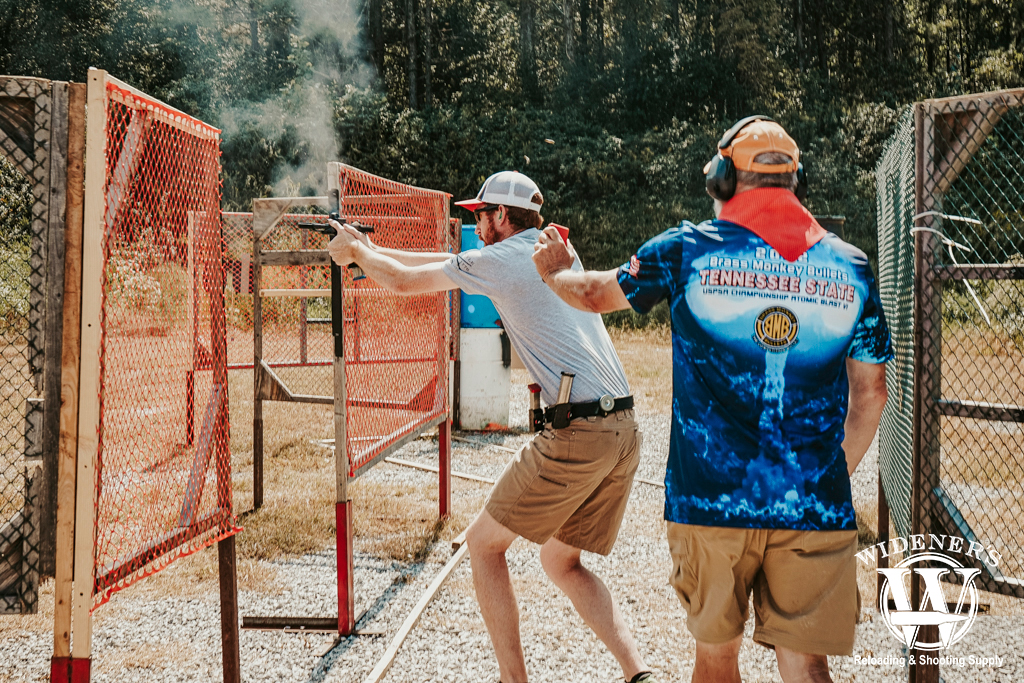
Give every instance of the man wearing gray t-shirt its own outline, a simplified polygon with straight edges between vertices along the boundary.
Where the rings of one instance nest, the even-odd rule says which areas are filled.
[[[370,278],[394,293],[410,295],[456,289],[490,297],[515,348],[549,406],[555,405],[562,372],[575,373],[566,427],[563,417],[547,424],[508,464],[467,533],[477,599],[497,656],[502,683],[526,683],[527,671],[519,633],[518,610],[504,555],[518,535],[541,545],[540,560],[548,576],[570,598],[580,615],[615,656],[628,683],[653,680],[605,583],[581,564],[581,551],[610,554],[620,526],[639,459],[641,435],[635,422],[627,380],[600,315],[581,311],[564,303],[541,280],[531,259],[543,220],[539,212],[544,199],[534,182],[519,172],[504,171],[488,177],[475,199],[456,203],[475,213],[478,234],[486,246],[459,254],[412,252],[379,248],[352,227],[331,223],[340,232],[327,248],[336,264],[357,263]]]

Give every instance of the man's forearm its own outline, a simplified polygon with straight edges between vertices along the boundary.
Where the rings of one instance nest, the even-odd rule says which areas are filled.
[[[449,253],[437,252],[416,252],[380,247],[375,245],[373,248],[377,253],[385,256],[407,266],[416,266],[439,262],[443,262],[451,259],[454,255]]]
[[[410,264],[405,264],[385,252],[394,250],[371,249],[360,243],[356,253],[356,262],[366,275],[385,288],[396,293],[405,293],[404,288],[409,272]]]
[[[885,403],[885,397],[871,399],[865,398],[861,400],[851,401],[844,427],[845,434],[842,446],[845,453],[849,474],[852,474],[863,458],[871,444],[877,431]]]

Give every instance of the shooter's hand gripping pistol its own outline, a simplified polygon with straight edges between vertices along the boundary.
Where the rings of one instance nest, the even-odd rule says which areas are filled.
[[[329,197],[331,210],[327,218],[331,220],[350,225],[363,234],[370,234],[374,233],[374,228],[340,215],[340,202],[338,190],[332,190]],[[316,232],[326,235],[331,240],[337,235],[337,231],[328,223],[298,223],[297,228]],[[363,271],[356,264],[348,264],[348,269],[352,272],[354,281],[365,278]]]

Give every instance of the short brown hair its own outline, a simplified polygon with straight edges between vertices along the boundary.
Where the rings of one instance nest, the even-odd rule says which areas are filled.
[[[736,169],[737,183],[759,188],[772,187],[778,187],[792,190],[796,188],[797,180],[796,172],[769,174]],[[755,163],[775,165],[776,164],[792,164],[792,159],[788,155],[778,152],[765,152],[757,155],[754,159]]]
[[[506,206],[509,223],[518,230],[524,230],[530,228],[540,228],[543,224],[543,217],[538,211],[516,207],[512,207]],[[544,200],[540,193],[536,193],[531,197],[531,202],[542,205]]]

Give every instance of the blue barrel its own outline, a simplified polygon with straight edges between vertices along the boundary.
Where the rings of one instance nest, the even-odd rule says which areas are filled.
[[[493,304],[488,297],[481,295],[473,295],[463,292],[461,298],[461,328],[495,328],[499,327],[497,323],[499,316]],[[475,234],[476,225],[464,225],[462,229],[462,251],[484,247],[484,243]]]

